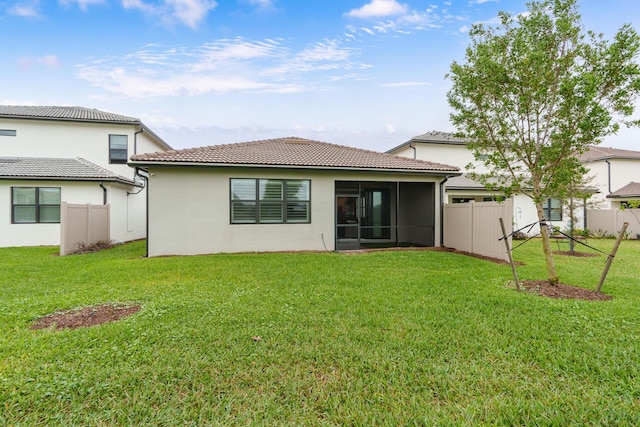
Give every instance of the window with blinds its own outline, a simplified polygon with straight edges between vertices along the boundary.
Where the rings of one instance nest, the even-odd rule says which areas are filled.
[[[12,187],[12,223],[17,224],[40,223],[60,223],[61,188],[57,187]]]
[[[550,198],[545,201],[543,205],[543,209],[545,218],[545,220],[552,221],[562,221],[562,200],[555,198]]]
[[[230,182],[231,224],[255,224],[310,223],[310,180],[254,179],[232,178]]]

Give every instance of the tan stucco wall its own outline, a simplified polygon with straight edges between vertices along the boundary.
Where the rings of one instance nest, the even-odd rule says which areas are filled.
[[[227,252],[333,250],[335,243],[335,181],[406,181],[439,183],[439,178],[419,175],[367,174],[336,171],[286,170],[265,168],[254,170],[243,168],[206,168],[190,167],[182,168],[152,167],[149,188],[149,256],[170,255],[188,255]],[[311,179],[311,224],[230,224],[229,178]],[[439,230],[439,200],[436,194],[436,230]]]

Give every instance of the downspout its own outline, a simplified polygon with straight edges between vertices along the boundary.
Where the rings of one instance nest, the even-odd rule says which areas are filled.
[[[608,193],[611,194],[611,164],[609,160],[605,160],[608,166]]]
[[[103,192],[103,205],[106,205],[107,203],[107,189],[104,185],[101,181],[99,186],[102,188]]]
[[[134,133],[134,154],[138,154],[137,151],[137,135],[144,132],[142,128],[141,129],[141,130]]]
[[[444,186],[447,181],[449,177],[445,176],[443,181],[441,181],[440,186],[440,247],[445,247],[444,244]]]
[[[145,233],[146,237],[146,252],[144,256],[145,258],[149,258],[149,186],[148,188],[149,177],[145,175],[140,173],[141,168],[135,167],[135,174],[141,178],[145,181],[143,189],[144,188],[147,190],[145,195],[146,199],[145,204],[146,202],[146,229]]]
[[[416,147],[415,147],[410,143],[409,142],[409,146],[412,150],[413,148],[413,153],[414,153],[413,157],[414,161],[417,157]]]

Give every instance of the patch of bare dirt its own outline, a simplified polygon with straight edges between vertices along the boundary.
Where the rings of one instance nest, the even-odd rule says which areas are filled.
[[[77,245],[77,250],[71,254],[85,254],[97,252],[102,250],[109,249],[116,245],[110,241],[101,240],[93,243],[79,242]]]
[[[563,284],[551,285],[548,281],[542,280],[527,280],[520,283],[528,292],[551,298],[562,299],[575,299],[591,301],[599,301],[612,300],[611,296],[591,290],[570,285]]]
[[[37,319],[31,326],[33,330],[52,328],[57,330],[66,329],[74,329],[102,324],[119,320],[135,314],[141,309],[141,305],[120,305],[108,303],[107,304],[85,307],[79,309],[54,313]]]
[[[572,251],[555,251],[552,253],[559,255],[569,256],[578,257],[597,257],[598,255],[599,254],[588,253],[576,251],[570,252]]]

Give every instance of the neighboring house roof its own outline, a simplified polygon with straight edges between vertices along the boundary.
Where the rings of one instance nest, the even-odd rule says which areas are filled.
[[[449,178],[445,184],[446,190],[483,190],[489,192],[491,190],[487,190],[485,186],[472,179],[467,175],[462,175]],[[584,187],[585,190],[591,193],[595,193],[599,192],[597,188],[593,187]],[[489,181],[494,181],[495,183],[495,178]]]
[[[473,180],[465,175],[449,178],[446,183],[444,187],[448,190],[486,190],[485,186],[478,182]]]
[[[114,173],[93,163],[81,158],[44,158],[22,157],[0,157],[0,179],[52,180],[91,181],[105,181],[116,182],[128,185],[134,185],[138,186],[139,184],[129,179]]]
[[[127,124],[128,125],[140,126],[143,131],[151,135],[155,140],[166,148],[171,150],[171,147],[161,138],[142,123],[140,119],[128,116],[101,111],[96,109],[74,106],[29,106],[7,105],[0,105],[0,118],[43,120],[66,121],[96,123]]]
[[[636,182],[631,182],[614,192],[606,196],[608,198],[625,198],[640,197],[640,183]]]
[[[462,139],[455,137],[453,133],[439,131],[435,131],[435,130],[418,136],[413,137],[412,139],[406,142],[387,151],[387,153],[392,153],[405,147],[410,146],[415,143],[431,143],[435,144],[458,145],[466,145],[466,142]]]
[[[588,151],[582,154],[579,158],[582,163],[586,163],[600,160],[617,159],[631,159],[640,160],[640,151],[638,151],[596,146],[590,146]]]
[[[459,167],[402,157],[361,149],[295,137],[287,137],[265,140],[203,147],[155,153],[138,154],[131,157],[131,164],[153,165],[166,164],[232,166],[275,167],[291,167],[327,169],[390,170],[401,171],[459,175]]]

